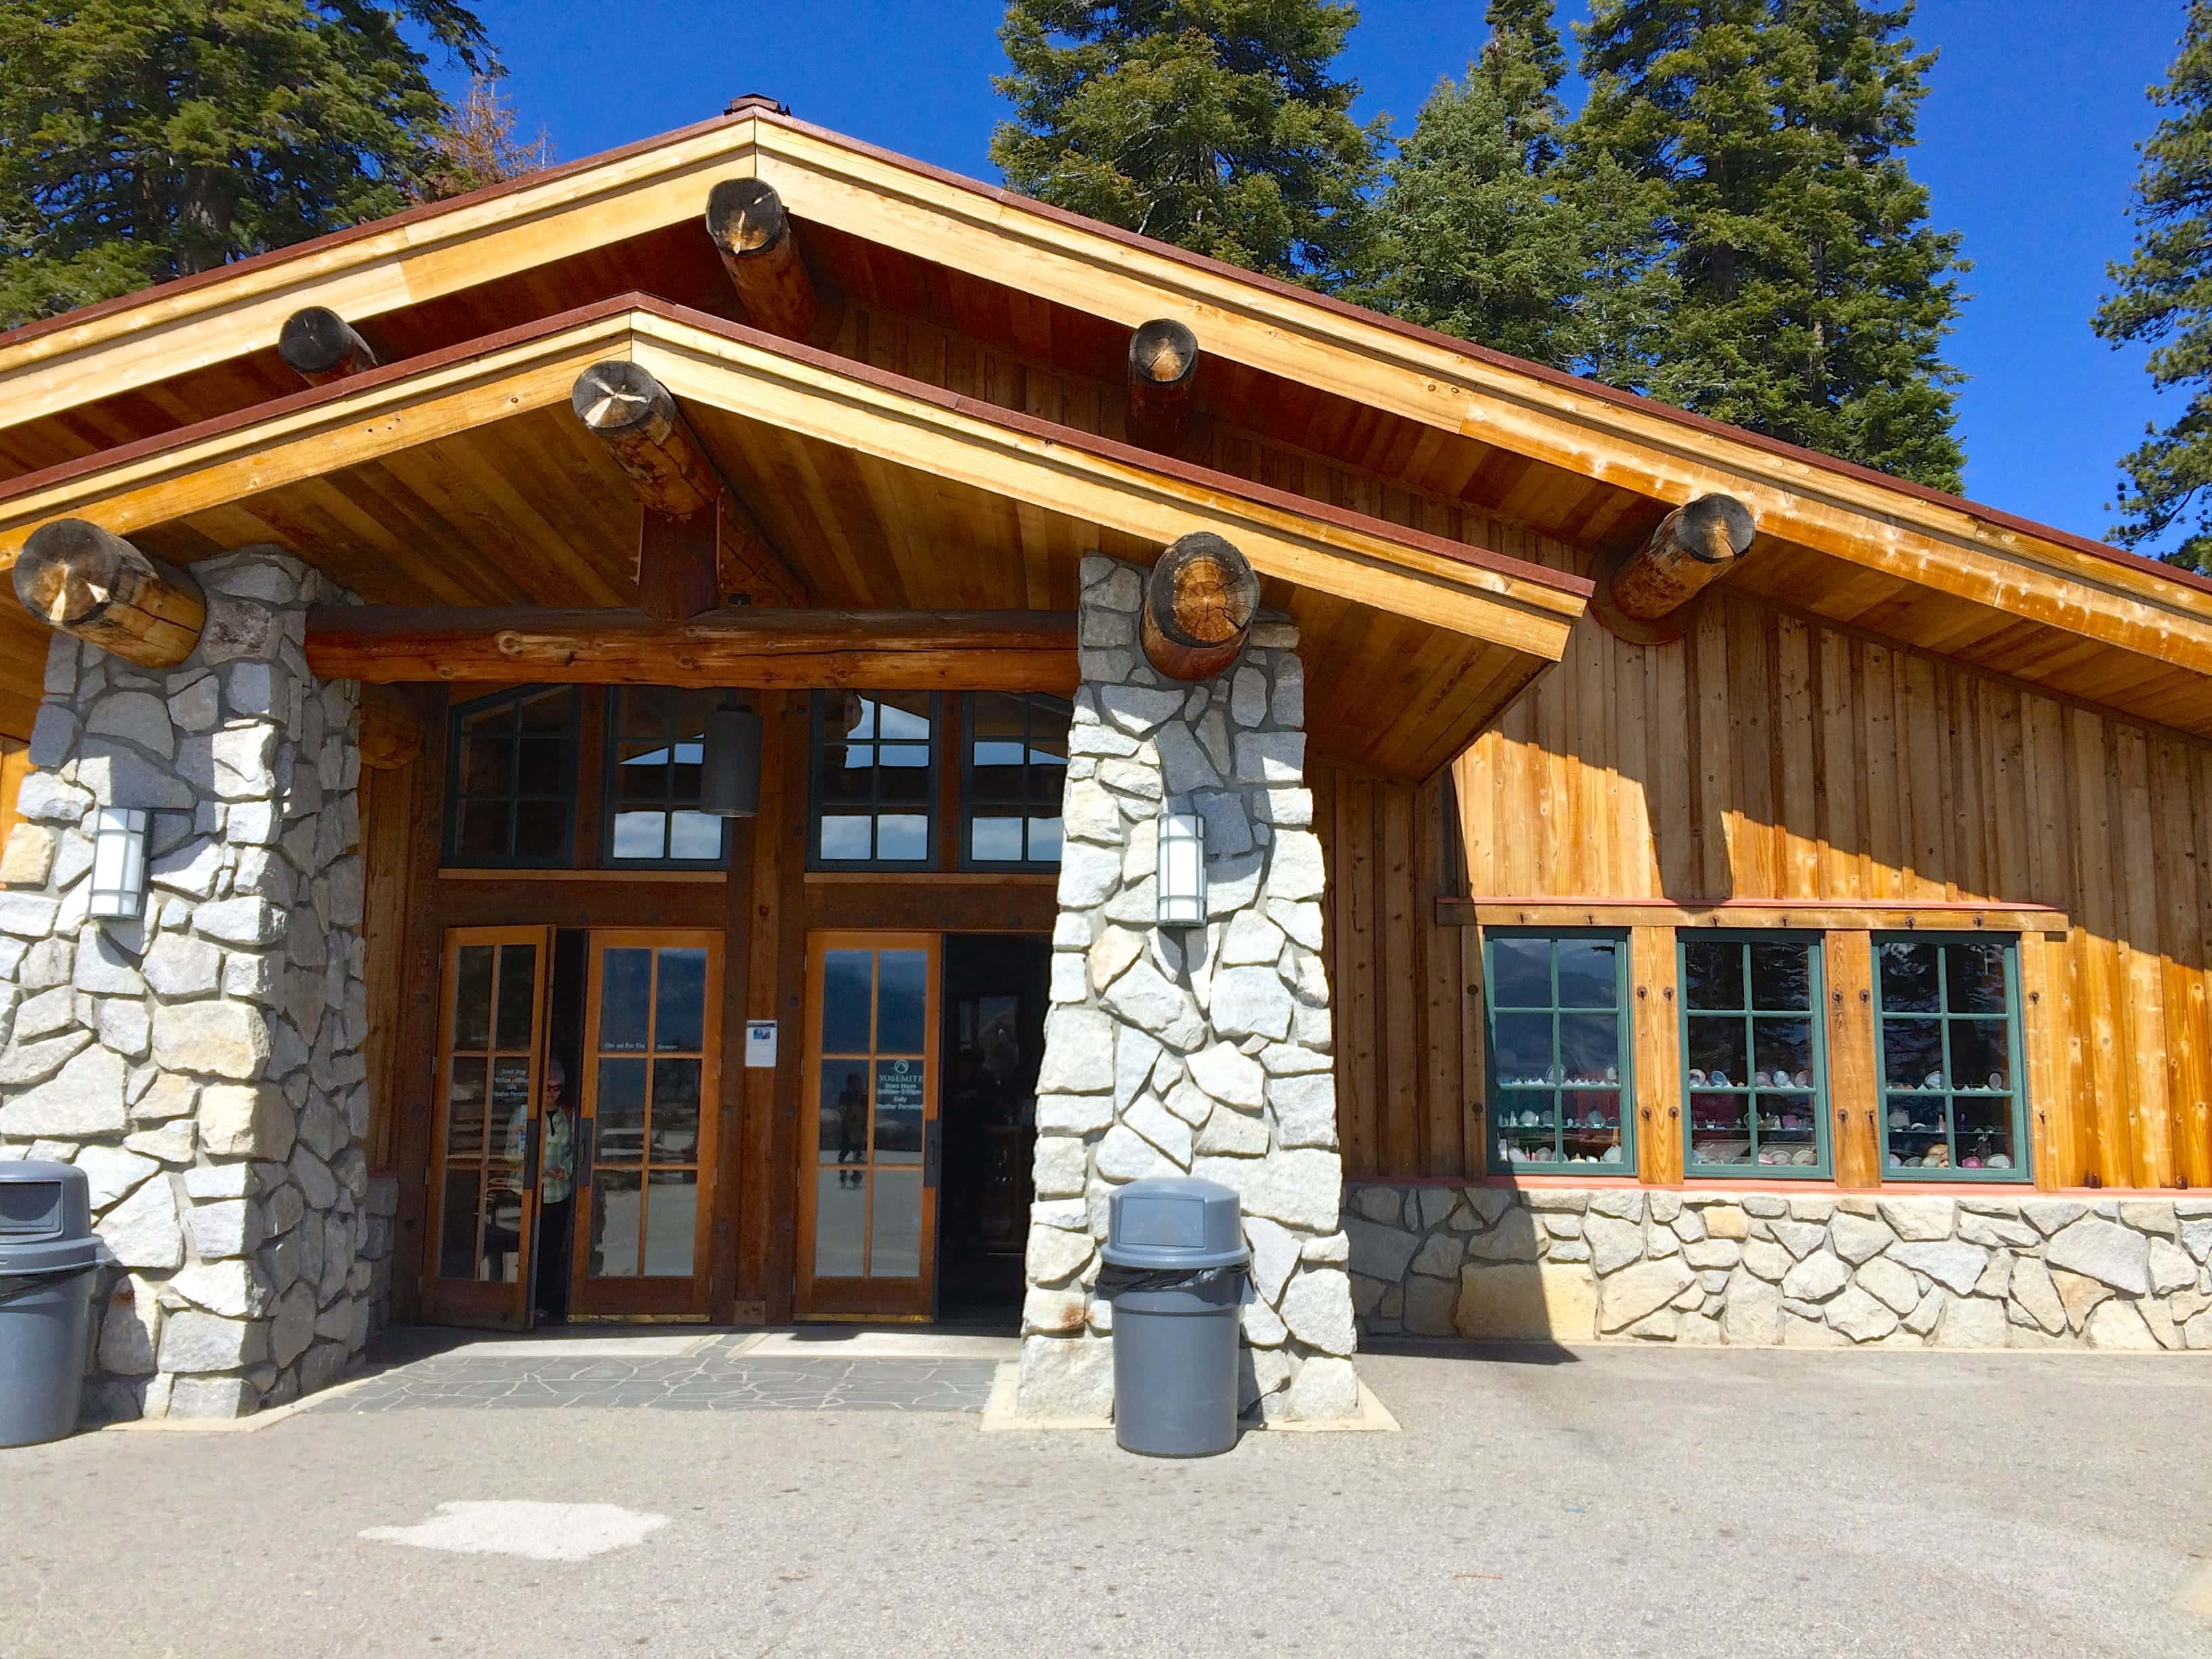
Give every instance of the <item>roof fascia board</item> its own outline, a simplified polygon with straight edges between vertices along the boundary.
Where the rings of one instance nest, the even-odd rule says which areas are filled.
[[[752,174],[752,118],[723,118],[695,129],[241,262],[0,337],[0,428],[20,424],[274,346],[285,318],[304,303],[327,306],[356,323],[652,232],[701,215],[712,182]]]
[[[55,516],[82,515],[122,535],[536,409],[566,404],[575,377],[592,362],[618,356],[643,361],[679,396],[1155,541],[1209,526],[1235,538],[1263,573],[1556,660],[1586,602],[1587,583],[1391,527],[1189,467],[1145,465],[1136,452],[1035,422],[990,419],[979,405],[779,342],[757,332],[628,299],[515,331],[494,349],[442,353],[283,399],[252,419],[228,418],[125,448],[104,465],[71,464],[0,492],[0,568],[10,564],[33,528]]]

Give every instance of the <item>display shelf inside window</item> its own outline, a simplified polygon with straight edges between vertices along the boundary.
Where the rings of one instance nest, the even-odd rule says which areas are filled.
[[[1626,943],[1615,936],[1545,936],[1492,932],[1488,939],[1492,1075],[1492,1164],[1505,1170],[1633,1166],[1624,1103],[1629,1098],[1621,1036]]]
[[[2017,980],[2013,945],[2002,939],[1884,939],[1878,944],[1876,966],[1885,1166],[1890,1175],[1925,1178],[2019,1180],[2026,1168],[2020,1077]]]
[[[1687,1173],[1741,1175],[1747,1167],[1767,1176],[1825,1177],[1830,1166],[1822,1109],[1825,1094],[1824,1055],[1817,1012],[1820,1006],[1820,952],[1811,940],[1686,938],[1681,945]]]

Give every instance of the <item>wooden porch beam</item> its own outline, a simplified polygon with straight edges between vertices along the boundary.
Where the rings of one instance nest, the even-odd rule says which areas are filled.
[[[746,310],[748,319],[760,327],[790,339],[808,340],[822,320],[823,307],[793,233],[781,198],[771,185],[755,177],[720,180],[710,191],[705,215],[706,228]]]
[[[667,389],[644,368],[627,359],[611,359],[594,365],[578,378],[572,391],[572,410],[585,428],[600,440],[634,485],[643,511],[636,574],[641,610],[661,621],[678,621],[726,604],[791,605],[804,603],[804,589],[701,445]]]
[[[286,319],[280,332],[277,349],[281,359],[310,385],[319,385],[376,368],[380,361],[364,339],[337,311],[323,307],[309,307],[292,313]]]
[[[1225,671],[1238,659],[1258,610],[1261,590],[1258,577],[1240,549],[1217,533],[1200,531],[1181,537],[1161,554],[1146,579],[1140,616],[1139,639],[1149,665],[1172,681],[1192,682],[1210,678]]]
[[[1200,357],[1197,337],[1187,325],[1171,319],[1155,319],[1140,325],[1131,335],[1127,368],[1129,441],[1169,453],[1180,450],[1187,433],[1191,398]]]
[[[1077,680],[1075,619],[1070,612],[729,609],[672,623],[633,611],[350,606],[315,609],[307,616],[307,656],[320,676],[372,683],[550,680],[568,683],[776,690],[844,687],[1072,692]]]
[[[1688,625],[1687,605],[1701,590],[1734,568],[1746,556],[1757,532],[1753,515],[1742,502],[1728,495],[1712,493],[1668,513],[1641,547],[1601,570],[1592,608],[1601,622],[1620,635],[1641,643],[1663,643],[1680,637]]]
[[[388,685],[364,685],[362,691],[358,725],[359,751],[362,765],[379,770],[392,770],[409,765],[422,750],[426,734],[426,725],[405,693]]]
[[[198,581],[185,571],[145,554],[125,539],[82,519],[58,519],[31,532],[11,571],[15,593],[32,618],[145,668],[170,668],[183,663],[198,645],[206,620],[206,601]]]

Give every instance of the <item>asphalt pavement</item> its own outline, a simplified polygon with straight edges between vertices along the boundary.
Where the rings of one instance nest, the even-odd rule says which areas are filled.
[[[1620,1346],[1370,1355],[1361,1370],[1401,1433],[1249,1435],[1224,1457],[1170,1463],[1124,1455],[1101,1432],[984,1433],[970,1411],[303,1411],[252,1431],[109,1431],[0,1456],[0,1654],[34,1656],[736,1655],[1701,1656],[2208,1656],[2212,1646],[2212,1361],[2194,1356],[1662,1350]]]

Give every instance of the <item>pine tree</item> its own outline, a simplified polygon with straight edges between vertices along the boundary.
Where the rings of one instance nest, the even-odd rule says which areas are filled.
[[[410,25],[474,71],[497,70],[479,20],[453,0],[0,0],[0,323],[19,323],[399,210],[439,163],[447,107],[427,76],[427,60],[401,31]]]
[[[2147,441],[2118,463],[2124,477],[2117,508],[2124,517],[2109,532],[2124,545],[2151,550],[2179,526],[2181,538],[2159,556],[2185,568],[2212,570],[2212,0],[2191,0],[2179,49],[2165,84],[2148,89],[2151,102],[2170,112],[2143,145],[2132,216],[2137,232],[2133,258],[2108,269],[2118,291],[2105,299],[2092,320],[2095,331],[2118,346],[2124,343],[2152,346],[2146,365],[2157,392],[2181,391],[2189,399],[2180,416],[2164,428],[2147,427]]]
[[[1954,370],[1939,355],[1958,310],[1959,237],[1928,225],[1928,193],[1905,166],[1933,53],[1920,53],[1908,37],[1911,0],[1881,8],[1859,0],[1595,0],[1580,40],[1590,98],[1571,131],[1571,146],[1663,189],[1666,258],[1638,279],[1665,284],[1663,328],[1644,387],[1665,400],[1784,440],[1941,487],[1957,488],[1963,453],[1953,433]]]
[[[1354,6],[1325,0],[1011,0],[1000,35],[1013,70],[994,82],[1017,112],[994,133],[991,155],[1015,191],[1231,263],[1328,287],[1358,266],[1368,227],[1364,191],[1375,179],[1382,124],[1360,126],[1348,114],[1358,83],[1330,74],[1358,15]]]
[[[1550,0],[1492,0],[1487,44],[1461,80],[1440,82],[1419,112],[1413,132],[1391,163],[1376,213],[1375,268],[1358,289],[1358,298],[1408,319],[1520,356],[1566,368],[1584,355],[1568,306],[1580,292],[1589,251],[1582,220],[1554,195],[1565,113],[1558,94],[1565,64]]]

